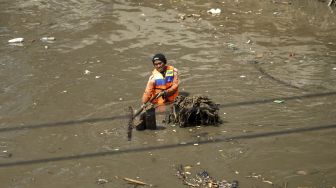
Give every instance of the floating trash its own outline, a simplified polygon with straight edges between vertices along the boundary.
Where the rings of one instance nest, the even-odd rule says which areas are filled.
[[[130,183],[136,185],[134,186],[140,185],[145,186],[143,185],[151,186],[151,184],[148,184],[144,182],[137,180],[125,177],[125,178],[122,179]]]
[[[276,103],[281,104],[279,103],[284,103],[286,101],[282,100],[275,100],[272,102]]]
[[[108,183],[108,180],[106,179],[100,178],[95,182],[98,184],[103,184]]]
[[[16,38],[8,40],[8,43],[20,43],[24,42],[24,38]]]
[[[54,40],[56,40],[55,37],[42,37],[40,40],[44,42],[56,41]]]
[[[218,15],[221,13],[221,9],[217,8],[215,9],[213,8],[207,11],[207,13],[209,13],[213,15],[213,16]]]
[[[219,188],[238,188],[238,181],[233,179],[232,183],[229,182],[225,180],[217,180],[209,175],[209,173],[205,170],[200,171],[202,172],[197,173],[194,175],[190,172],[189,171],[185,171],[185,169],[182,164],[177,167],[177,171],[176,176],[180,179],[181,179],[183,183],[187,186],[194,187],[200,187]]]
[[[308,175],[308,172],[303,170],[300,170],[295,172],[297,173],[295,174],[300,175]]]
[[[89,70],[85,70],[84,73],[85,75],[89,75],[91,72]]]
[[[232,49],[235,50],[237,50],[238,49],[236,45],[232,43],[227,43],[227,46]]]
[[[178,14],[179,19],[181,20],[185,20],[186,18],[190,18],[199,19],[200,21],[201,17],[200,19],[201,15],[199,14]]]

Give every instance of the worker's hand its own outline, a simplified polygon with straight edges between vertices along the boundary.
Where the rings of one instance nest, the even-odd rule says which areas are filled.
[[[162,96],[162,97],[164,100],[167,96],[167,92],[168,91],[164,90],[162,91],[158,94],[156,98],[158,98]]]

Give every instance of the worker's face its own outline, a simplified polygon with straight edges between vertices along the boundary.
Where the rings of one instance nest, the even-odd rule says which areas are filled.
[[[163,72],[165,69],[165,64],[161,61],[159,60],[155,60],[153,64],[154,64],[155,69],[159,72]]]

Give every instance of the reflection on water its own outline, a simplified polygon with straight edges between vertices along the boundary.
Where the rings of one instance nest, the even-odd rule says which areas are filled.
[[[243,187],[270,187],[259,179],[246,179],[252,173],[258,173],[278,186],[288,183],[288,187],[321,187],[335,187],[335,152],[334,128],[327,131],[320,129],[288,135],[282,134],[236,141],[212,142],[213,138],[229,138],[234,136],[278,131],[283,132],[319,125],[335,125],[336,42],[334,9],[321,2],[313,0],[303,2],[296,0],[287,3],[283,1],[223,1],[219,2],[205,1],[113,1],[101,0],[89,1],[73,0],[67,1],[15,0],[0,2],[0,55],[0,152],[13,154],[9,158],[0,157],[0,164],[47,159],[27,166],[0,168],[0,178],[3,187],[95,187],[96,178],[109,178],[109,186],[126,187],[125,183],[116,177],[134,177],[161,187],[183,187],[173,174],[175,165],[183,164],[206,169],[213,175],[230,180],[237,179]],[[152,68],[151,55],[158,52],[166,53],[169,62],[179,69],[181,81],[180,90],[191,95],[205,94],[221,105],[220,113],[225,123],[218,127],[200,127],[185,129],[169,125],[162,129],[154,131],[134,132],[132,142],[127,142],[125,110],[128,106],[140,107],[140,99]],[[164,145],[176,146],[187,142],[191,144],[183,147],[174,147],[158,151],[150,148],[159,148]],[[138,148],[149,148],[141,152],[106,155],[117,151],[132,151]],[[25,37],[25,42],[12,45],[6,41],[18,37]],[[213,16],[206,12],[212,8],[221,8],[221,15]],[[44,42],[39,39],[50,36],[56,38],[54,42]],[[158,124],[162,125],[163,115],[157,114]],[[278,99],[285,100],[282,104],[273,103]],[[81,158],[91,153],[98,155]],[[202,142],[210,143],[203,147]]]

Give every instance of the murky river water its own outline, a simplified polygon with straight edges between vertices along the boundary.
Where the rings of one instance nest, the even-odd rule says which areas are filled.
[[[290,5],[282,1],[217,1],[120,1],[101,0],[83,1],[1,0],[0,5],[0,87],[0,180],[2,188],[82,187],[133,187],[121,179],[125,177],[139,180],[159,187],[186,187],[175,174],[177,164],[193,166],[189,171],[193,174],[206,169],[215,179],[238,180],[241,187],[336,187],[336,181],[336,30],[336,10],[319,1],[292,1]],[[154,131],[133,132],[133,140],[128,143],[126,135],[127,118],[125,110],[128,106],[139,107],[142,94],[152,67],[150,57],[157,52],[165,52],[169,63],[179,68],[181,80],[180,90],[192,95],[205,94],[221,105],[220,114],[225,123],[217,127],[182,128],[161,124],[164,115],[158,114],[157,119],[161,129]],[[10,45],[7,40],[22,36],[25,40],[23,44]],[[217,17],[206,13],[210,8],[220,8],[222,12]],[[39,39],[46,36],[56,37],[55,41],[44,42]],[[105,179],[109,182],[102,185],[95,182],[99,179]],[[284,100],[279,104],[272,101]]]

